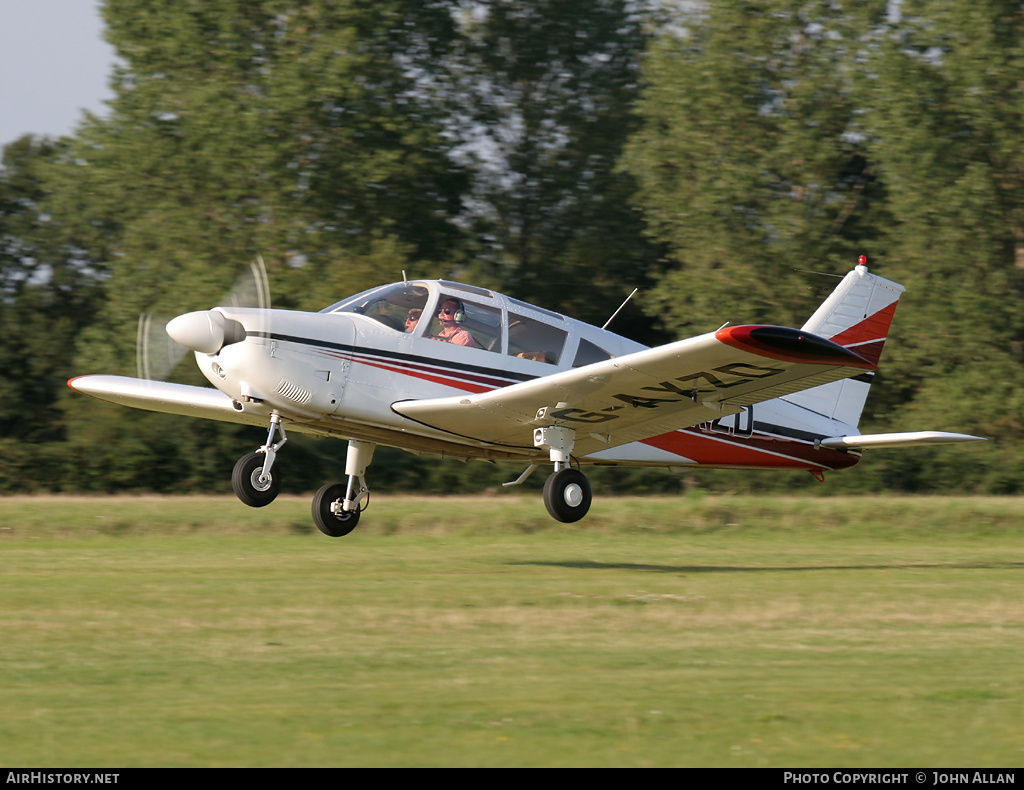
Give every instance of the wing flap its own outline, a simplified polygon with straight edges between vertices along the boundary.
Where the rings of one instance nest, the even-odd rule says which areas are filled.
[[[85,375],[70,380],[67,385],[77,391],[107,402],[157,412],[252,425],[263,425],[266,421],[265,415],[248,410],[217,389],[112,375]]]
[[[563,425],[576,429],[576,453],[581,454],[645,438],[739,412],[741,407],[875,369],[873,364],[845,348],[800,330],[762,326],[737,326],[481,394],[394,403],[393,408],[398,414],[440,430],[494,444],[532,446],[532,428]]]

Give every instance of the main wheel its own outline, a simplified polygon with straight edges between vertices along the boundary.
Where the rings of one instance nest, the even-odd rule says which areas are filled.
[[[324,486],[315,494],[312,505],[312,514],[314,523],[321,532],[331,537],[340,537],[349,534],[357,525],[360,514],[359,510],[338,513],[332,512],[332,504],[344,501],[347,491],[347,485],[342,483],[332,483]]]
[[[582,519],[588,512],[592,498],[590,485],[586,477],[578,470],[566,468],[551,474],[546,480],[543,491],[544,502],[551,516],[560,522],[571,523]]]
[[[267,456],[262,453],[252,453],[241,457],[234,467],[232,478],[232,486],[235,494],[244,503],[252,507],[262,507],[271,503],[278,495],[281,485],[281,476],[280,467],[276,465],[272,468],[270,474],[267,479],[262,479],[262,470]]]

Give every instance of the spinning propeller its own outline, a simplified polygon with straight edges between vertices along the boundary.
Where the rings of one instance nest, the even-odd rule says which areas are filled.
[[[137,335],[137,356],[138,378],[163,381],[189,350],[214,353],[240,330],[245,333],[238,323],[226,318],[216,309],[189,313],[171,319],[147,313],[140,316]],[[250,307],[265,310],[270,308],[269,282],[262,257],[257,255],[219,304],[226,307]]]

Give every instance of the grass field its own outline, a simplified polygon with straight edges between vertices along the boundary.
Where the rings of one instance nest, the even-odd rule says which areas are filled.
[[[537,497],[471,499],[376,498],[351,537],[330,540],[311,528],[307,499],[286,499],[254,511],[229,498],[0,498],[0,765],[23,767],[250,766],[563,766],[1010,767],[1024,765],[1024,500],[986,498],[751,498],[716,496],[597,501],[587,521],[569,527],[551,522]]]

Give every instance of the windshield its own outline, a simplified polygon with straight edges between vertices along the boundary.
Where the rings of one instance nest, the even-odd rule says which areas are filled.
[[[401,283],[371,289],[330,306],[320,311],[322,313],[333,313],[344,312],[362,314],[399,331],[412,331],[426,303],[429,293],[425,285]]]

